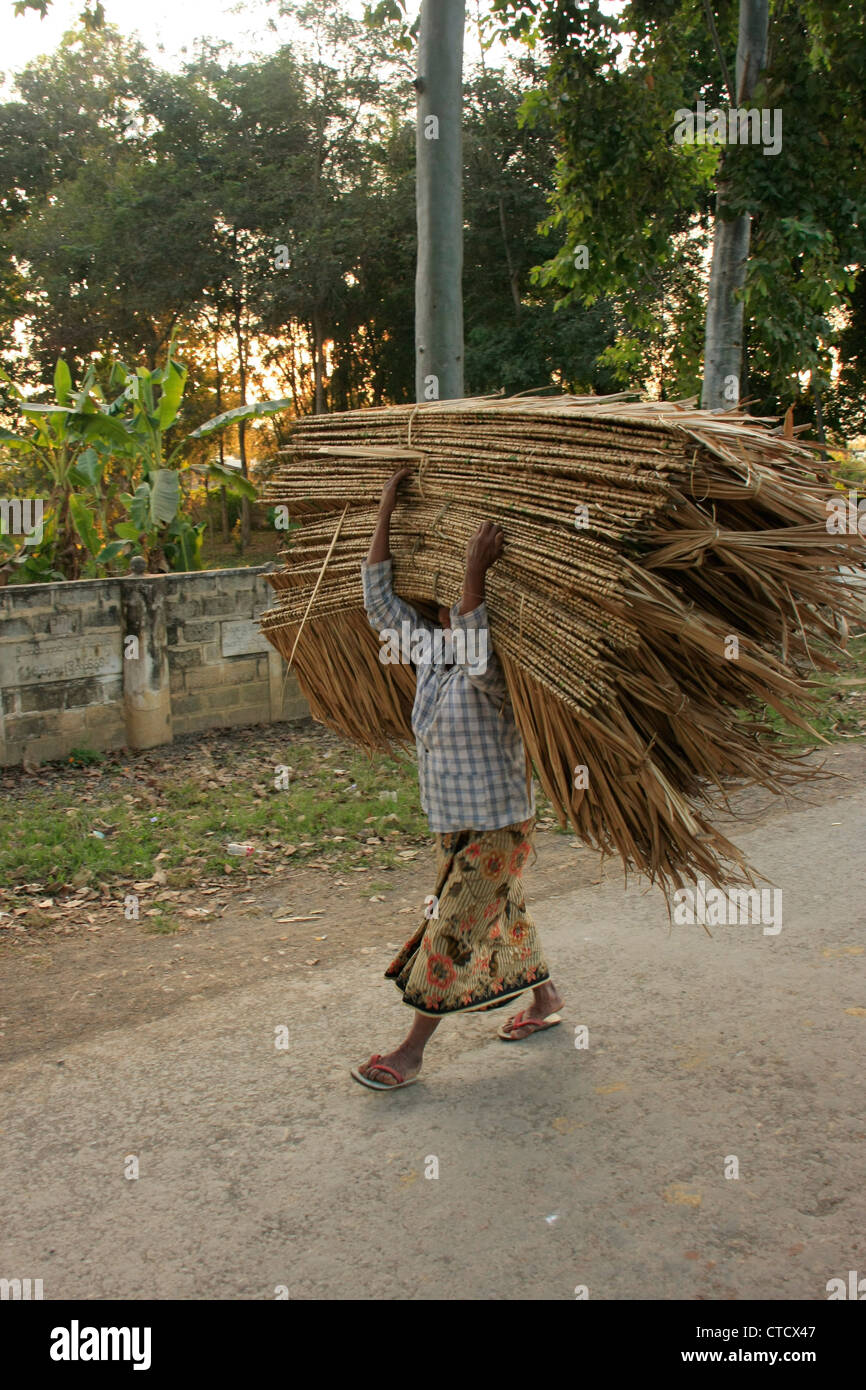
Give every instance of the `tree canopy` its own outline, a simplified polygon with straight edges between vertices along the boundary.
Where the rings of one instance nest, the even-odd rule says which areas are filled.
[[[630,0],[612,17],[594,0],[492,0],[502,28],[543,50],[550,60],[543,82],[524,97],[523,120],[550,122],[559,149],[547,232],[551,244],[538,275],[541,284],[556,288],[562,304],[589,307],[605,296],[615,304],[621,328],[607,358],[627,385],[650,374],[664,395],[691,394],[700,382],[705,270],[720,147],[707,141],[675,142],[676,112],[702,101],[708,110],[728,106],[727,82],[737,45],[738,0]],[[768,66],[750,104],[781,113],[782,137],[778,152],[769,156],[756,144],[736,144],[724,149],[730,209],[752,212],[752,243],[745,288],[748,379],[741,394],[753,398],[755,411],[778,411],[796,403],[799,419],[812,421],[814,397],[804,395],[803,375],[823,391],[827,418],[841,427],[863,429],[862,269],[866,247],[866,120],[862,76],[866,60],[866,11],[860,6],[837,7],[828,0],[771,0]],[[586,246],[585,264],[577,263],[574,246]]]
[[[117,355],[156,369],[176,333],[190,373],[184,408],[191,425],[260,391],[290,395],[298,412],[412,399],[415,241],[412,45],[400,0],[371,6],[367,23],[346,14],[336,0],[285,5],[303,38],[243,62],[225,45],[204,45],[178,74],[157,67],[142,46],[107,24],[80,23],[50,56],[28,66],[0,113],[0,360],[31,386],[48,383],[60,356],[79,374]],[[490,0],[483,23],[513,37],[509,61],[466,68],[463,115],[466,390],[476,392],[554,387],[601,391],[637,385],[671,398],[700,390],[708,260],[720,151],[712,142],[674,140],[675,114],[682,108],[724,106],[736,44],[737,0],[632,0],[611,17],[595,0]],[[864,178],[866,12],[820,0],[772,0],[768,67],[755,101],[784,115],[782,148],[770,158],[756,145],[724,149],[731,207],[753,212],[752,243],[745,289],[747,377],[742,392],[759,412],[796,407],[797,419],[811,422],[820,403],[827,426],[852,433],[864,429]]]

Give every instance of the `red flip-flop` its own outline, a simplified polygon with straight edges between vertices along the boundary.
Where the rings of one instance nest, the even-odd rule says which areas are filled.
[[[378,1090],[394,1090],[413,1085],[418,1079],[418,1075],[407,1079],[400,1073],[394,1069],[382,1063],[380,1054],[374,1054],[364,1066],[372,1066],[395,1077],[395,1082],[391,1084],[373,1080],[364,1075],[359,1068],[352,1068],[351,1073],[352,1077],[361,1084],[371,1089]]]
[[[552,1013],[542,1020],[534,1019],[525,1017],[525,1011],[521,1011],[510,1020],[507,1020],[498,1031],[498,1036],[505,1042],[518,1042],[526,1040],[537,1032],[545,1031],[561,1023],[561,1017],[556,1013]],[[513,1036],[514,1031],[519,1031],[524,1028],[533,1030],[518,1038]],[[508,1022],[512,1023],[510,1029],[505,1026]]]

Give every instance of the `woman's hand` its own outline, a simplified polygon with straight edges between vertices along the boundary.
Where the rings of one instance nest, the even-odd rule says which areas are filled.
[[[480,526],[468,544],[465,576],[462,597],[459,609],[460,614],[470,613],[485,600],[485,576],[487,571],[502,554],[504,543],[504,533],[501,527],[486,520]]]
[[[390,516],[394,511],[397,500],[397,491],[401,482],[414,471],[409,465],[394,473],[390,480],[385,484],[381,496],[379,506],[380,514],[384,512]]]
[[[504,533],[501,527],[489,521],[484,521],[469,542],[467,549],[466,574],[475,577],[481,578],[501,555],[504,543]]]
[[[384,486],[380,500],[376,527],[371,542],[367,557],[367,564],[379,563],[390,558],[390,520],[397,503],[397,491],[402,481],[414,471],[411,467],[407,466],[396,472]]]

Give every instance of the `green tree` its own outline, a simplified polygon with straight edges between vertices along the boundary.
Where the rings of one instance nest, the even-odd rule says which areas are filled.
[[[725,69],[734,66],[738,5],[730,0],[714,5],[717,49],[704,0],[633,0],[616,16],[605,16],[596,2],[573,4],[560,0],[493,0],[503,28],[542,48],[549,60],[547,81],[526,100],[525,119],[550,116],[559,144],[555,194],[546,232],[555,243],[539,274],[565,302],[588,307],[604,296],[612,300],[621,323],[616,346],[608,354],[625,382],[665,380],[668,394],[690,394],[700,379],[704,304],[702,257],[707,249],[719,163],[718,145],[674,142],[675,113],[703,99],[708,109],[726,105]],[[750,258],[742,294],[746,356],[740,394],[755,399],[758,412],[797,404],[799,420],[817,421],[821,385],[828,389],[834,354],[843,367],[831,394],[833,418],[864,419],[862,403],[835,399],[852,377],[841,354],[863,354],[864,343],[853,338],[856,289],[864,259],[864,122],[861,73],[866,62],[866,14],[861,6],[839,8],[824,0],[772,0],[767,69],[753,101],[784,112],[781,153],[767,157],[759,146],[739,146],[725,152],[725,209],[731,218],[752,213]],[[589,265],[575,266],[573,247],[587,244]],[[812,373],[811,399],[803,398],[800,373]],[[661,363],[654,359],[665,340],[669,346]]]
[[[60,354],[83,365],[98,351],[113,350],[145,357],[154,368],[174,329],[214,277],[212,220],[197,183],[188,178],[154,112],[162,79],[139,46],[109,27],[67,34],[56,53],[29,66],[16,80],[20,99],[0,106],[0,172],[3,186],[16,190],[13,205],[6,208],[6,241],[26,275],[11,311],[24,321],[34,360],[44,378]]]
[[[553,385],[580,391],[617,389],[614,371],[597,360],[615,338],[614,306],[602,299],[588,309],[572,304],[558,304],[554,289],[533,282],[532,270],[546,255],[547,245],[538,228],[546,216],[555,174],[556,151],[552,123],[540,112],[532,123],[519,121],[522,100],[542,79],[536,63],[526,58],[513,70],[482,65],[467,78],[464,97],[465,227],[464,311],[467,329],[466,358],[467,388],[470,395],[494,391],[521,392]]]

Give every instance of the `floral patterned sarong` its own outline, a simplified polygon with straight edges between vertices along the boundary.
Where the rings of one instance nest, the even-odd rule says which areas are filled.
[[[535,926],[526,909],[521,879],[532,845],[534,819],[491,831],[463,830],[436,835],[438,878],[433,901],[427,908],[428,918],[404,946],[385,973],[403,993],[403,1001],[420,1012],[433,1016],[495,1007],[550,977]]]

